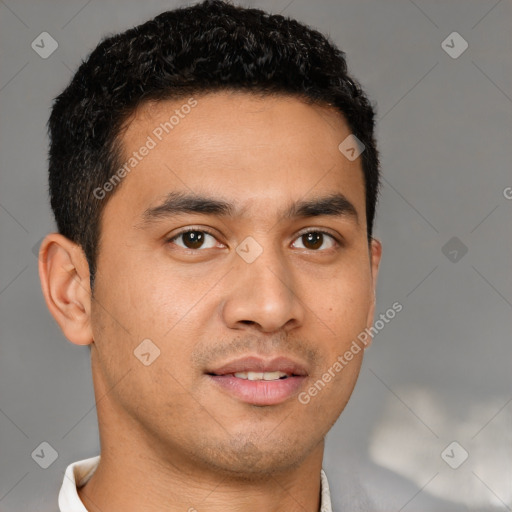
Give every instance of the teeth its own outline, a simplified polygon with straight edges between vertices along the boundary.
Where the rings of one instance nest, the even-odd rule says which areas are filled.
[[[257,380],[273,381],[287,376],[287,374],[279,371],[273,372],[238,372],[233,375],[238,378],[254,381]]]

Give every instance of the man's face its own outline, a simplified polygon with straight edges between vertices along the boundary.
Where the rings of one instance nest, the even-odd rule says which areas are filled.
[[[106,204],[101,225],[101,240],[91,317],[94,342],[92,352],[95,385],[110,392],[98,405],[99,425],[107,425],[112,438],[126,439],[136,431],[156,457],[205,468],[256,474],[293,467],[315,451],[349,400],[362,362],[362,350],[306,404],[297,397],[316,383],[372,321],[375,281],[380,254],[379,242],[367,243],[364,183],[360,160],[349,161],[337,147],[351,132],[340,115],[329,109],[308,105],[291,97],[261,98],[245,93],[217,93],[195,97],[197,106],[179,110],[188,100],[147,104],[138,110],[121,137],[126,161],[137,150],[140,158]],[[231,213],[179,211],[160,206],[180,193],[232,204]],[[320,215],[282,215],[293,203],[314,201],[337,194],[345,197]],[[177,109],[183,114],[169,133],[158,129]],[[145,366],[133,352],[146,339],[143,359],[152,363]],[[154,146],[142,157],[139,150],[143,145]],[[179,236],[185,228],[193,232]]]

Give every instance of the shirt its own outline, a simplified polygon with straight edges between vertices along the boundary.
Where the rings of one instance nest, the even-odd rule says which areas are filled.
[[[88,512],[78,495],[77,488],[84,486],[94,473],[99,463],[100,455],[94,457],[78,461],[68,465],[65,474],[58,498],[58,503],[60,512]],[[321,471],[321,495],[320,512],[332,512],[330,493],[328,481],[323,468]]]

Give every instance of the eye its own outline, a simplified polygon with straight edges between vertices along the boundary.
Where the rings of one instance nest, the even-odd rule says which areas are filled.
[[[301,248],[317,251],[323,246],[326,241],[325,237],[328,237],[330,245],[328,247],[324,247],[324,250],[330,249],[335,247],[338,243],[334,236],[324,231],[318,230],[311,230],[302,234],[295,240],[299,240],[303,242]]]
[[[196,229],[187,229],[175,235],[167,240],[168,243],[174,243],[180,247],[191,250],[203,249],[207,249],[215,247],[216,238],[210,233],[208,231]],[[181,239],[182,243],[181,244],[174,242]]]

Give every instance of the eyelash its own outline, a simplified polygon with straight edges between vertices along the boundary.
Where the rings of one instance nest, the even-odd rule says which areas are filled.
[[[334,242],[335,246],[331,248],[322,250],[316,250],[310,249],[310,251],[315,252],[325,252],[337,249],[343,245],[343,243],[340,239],[329,232],[318,228],[309,228],[305,231],[300,232],[294,240],[296,240],[309,233],[318,233],[329,236]],[[171,243],[180,236],[190,232],[197,232],[206,233],[217,239],[216,235],[208,229],[204,228],[193,228],[188,227],[188,228],[182,230],[175,234],[170,238],[166,239],[166,243]],[[195,253],[206,250],[204,249],[186,249],[179,247],[188,252]]]

